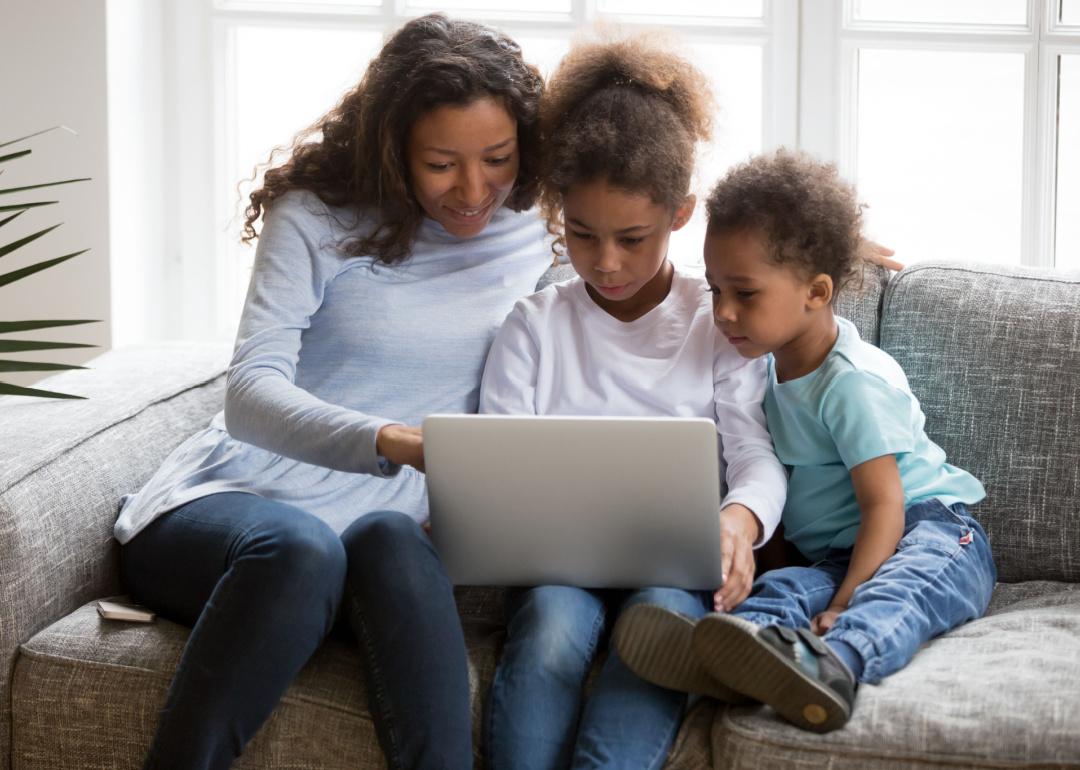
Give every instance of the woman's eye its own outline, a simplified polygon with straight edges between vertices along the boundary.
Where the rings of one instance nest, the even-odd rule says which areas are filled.
[[[450,163],[436,163],[428,162],[424,164],[433,171],[439,172],[448,170],[450,167]]]
[[[499,157],[486,159],[489,165],[497,166],[502,165],[506,163],[510,160],[510,155]]]
[[[637,245],[641,243],[644,239],[643,237],[625,237],[621,239],[623,244],[627,246],[632,247]]]
[[[579,239],[588,239],[592,237],[591,233],[587,233],[573,230],[568,230],[569,234],[573,237]]]

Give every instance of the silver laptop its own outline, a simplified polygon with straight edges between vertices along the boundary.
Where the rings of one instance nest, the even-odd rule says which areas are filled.
[[[462,415],[433,415],[422,423],[432,539],[454,584],[471,585],[524,585],[561,584],[595,588],[667,586],[689,589],[715,589],[721,584],[718,442],[715,426],[709,419]]]

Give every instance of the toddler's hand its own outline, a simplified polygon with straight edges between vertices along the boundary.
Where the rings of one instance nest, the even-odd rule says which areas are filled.
[[[832,627],[839,616],[845,609],[844,607],[830,607],[813,617],[811,624],[811,630],[816,634],[820,636],[824,635]]]

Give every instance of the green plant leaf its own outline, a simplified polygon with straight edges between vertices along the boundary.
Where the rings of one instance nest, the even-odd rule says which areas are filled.
[[[0,395],[30,396],[59,399],[70,399],[85,400],[85,397],[56,392],[16,386],[6,383],[0,382]]]
[[[101,322],[99,319],[97,320],[45,320],[10,322],[0,322],[0,334],[41,329]]]
[[[0,189],[0,195],[55,186],[84,181],[90,181],[90,178],[77,178],[72,179],[34,185],[11,188]]]
[[[1,156],[0,157],[0,163],[19,158],[31,154],[32,151],[29,149]]]
[[[59,201],[46,201],[42,202],[37,202],[0,206],[0,212],[15,211],[23,211],[28,209],[37,207],[57,204]]]
[[[0,258],[6,255],[56,229],[62,225],[58,224],[10,243],[4,246],[0,246]]]
[[[86,367],[74,365],[42,363],[38,362],[6,360],[0,359],[0,372],[48,371],[58,371],[67,370],[86,369]]]
[[[29,340],[10,340],[4,339],[0,341],[0,353],[5,353],[22,352],[35,350],[58,349],[91,348],[97,347],[96,345],[88,344],[56,342],[52,342]]]
[[[35,132],[31,134],[1,143],[0,142],[0,147],[2,147],[17,143],[33,137],[45,134],[55,130],[63,130],[73,135],[78,135],[78,133],[66,125],[59,124],[55,126]]]
[[[0,220],[0,228],[23,214],[26,210],[20,210],[10,216]]]
[[[57,258],[38,263],[24,268],[0,275],[0,287],[26,277],[35,273],[49,268],[88,251],[90,249],[83,249],[83,250]]]

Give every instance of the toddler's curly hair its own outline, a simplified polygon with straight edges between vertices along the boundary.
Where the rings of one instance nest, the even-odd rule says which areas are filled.
[[[796,266],[807,277],[825,272],[833,279],[834,297],[862,273],[859,249],[863,205],[858,202],[854,188],[840,177],[834,165],[823,163],[802,152],[781,149],[771,154],[761,155],[731,169],[714,187],[706,202],[709,234],[755,230],[763,232],[767,252],[775,264]]]
[[[571,186],[602,180],[619,190],[643,194],[674,211],[689,193],[697,141],[707,140],[711,134],[713,99],[706,77],[687,60],[672,52],[674,44],[656,35],[640,34],[620,38],[608,33],[595,40],[576,43],[550,77],[540,105],[541,153],[541,208],[556,239],[555,252],[560,253],[562,245],[562,197]]]

